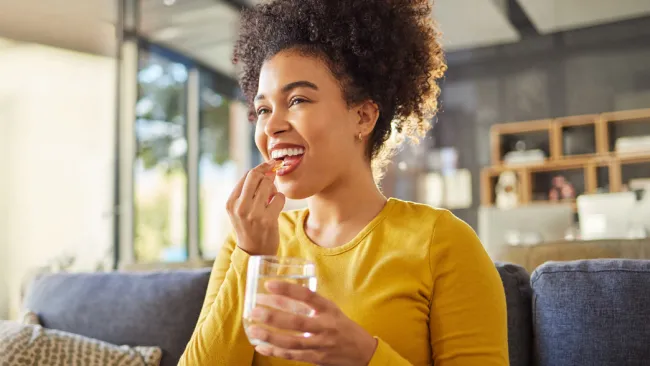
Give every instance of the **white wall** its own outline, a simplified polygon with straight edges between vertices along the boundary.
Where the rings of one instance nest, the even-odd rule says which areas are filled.
[[[0,254],[0,277],[5,279],[10,299],[10,314],[16,316],[19,305],[19,288],[27,272],[64,253],[78,255],[77,269],[90,269],[112,247],[112,219],[109,214],[112,204],[115,95],[114,91],[115,71],[113,59],[83,54],[32,44],[23,44],[16,47],[0,50],[0,135]],[[0,318],[2,314],[3,291],[7,292],[0,281]],[[6,108],[3,102],[9,101],[11,108]]]
[[[6,280],[7,274],[3,258],[7,257],[8,212],[7,207],[9,195],[8,189],[7,172],[9,168],[8,147],[9,142],[8,135],[8,123],[6,123],[11,117],[11,103],[8,99],[0,99],[0,319],[6,319],[8,316],[8,284]]]

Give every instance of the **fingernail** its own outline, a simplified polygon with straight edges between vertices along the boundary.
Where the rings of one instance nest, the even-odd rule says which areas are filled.
[[[266,355],[270,354],[270,347],[265,345],[258,345],[255,349],[258,353]]]
[[[268,281],[266,284],[266,286],[267,290],[272,291],[278,290],[280,288],[280,284],[279,281]]]
[[[249,327],[249,332],[250,336],[257,339],[257,338],[261,337],[261,329],[257,327],[251,327],[250,329]]]
[[[268,313],[266,310],[267,309],[259,308],[260,307],[253,309],[252,315],[253,319],[257,321],[263,322],[266,320]]]

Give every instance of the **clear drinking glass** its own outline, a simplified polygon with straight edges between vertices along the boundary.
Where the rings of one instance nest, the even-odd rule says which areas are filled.
[[[266,307],[306,316],[313,316],[314,312],[312,308],[303,303],[269,293],[264,285],[269,281],[284,281],[294,283],[308,288],[315,292],[317,283],[314,264],[306,259],[289,257],[261,256],[251,256],[248,263],[247,278],[243,317],[243,322],[246,333],[251,344],[256,346],[265,343],[250,336],[248,330],[253,325],[276,332],[308,337],[310,335],[291,331],[281,330],[254,322],[251,318],[252,311],[257,307]]]

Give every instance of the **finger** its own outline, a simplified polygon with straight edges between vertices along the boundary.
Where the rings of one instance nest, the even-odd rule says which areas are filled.
[[[269,160],[260,164],[251,170],[254,171],[259,172],[263,174],[272,173],[273,173],[273,168],[277,165],[277,161],[273,160]]]
[[[304,303],[310,306],[318,312],[324,312],[331,309],[331,302],[308,288],[295,284],[283,281],[268,281],[265,286],[271,293],[287,297]]]
[[[309,317],[313,317],[315,313],[315,310],[305,303],[294,300],[284,296],[272,294],[258,294],[256,296],[256,303],[258,307],[280,310],[278,311]]]
[[[235,201],[241,196],[243,189],[245,183],[248,177],[250,172],[254,171],[258,171],[263,174],[271,170],[275,164],[271,161],[267,161],[257,166],[250,171],[241,178],[233,190],[227,202],[227,207],[232,210],[234,206]]]
[[[267,208],[267,204],[272,194],[274,187],[273,183],[272,178],[268,177],[264,177],[261,181],[256,192],[254,196],[253,209],[265,210]]]
[[[255,299],[257,306],[261,305],[267,307],[290,312],[292,307],[291,303],[299,303],[286,297],[278,295],[258,293]],[[307,307],[306,303],[304,306]]]
[[[273,160],[271,160],[266,163],[270,164],[270,168],[269,172],[266,173],[268,174],[272,173],[275,174],[283,165],[283,161]]]
[[[268,207],[276,194],[278,193],[277,187],[273,183],[272,188],[271,193],[270,193],[268,198],[266,202],[266,207]]]
[[[270,326],[278,329],[295,331],[302,333],[319,333],[324,329],[317,318],[308,317],[302,314],[309,314],[311,309],[299,309],[299,314],[269,308],[257,307],[252,313],[253,320]],[[306,308],[306,304],[301,307]]]
[[[286,200],[286,198],[282,193],[278,192],[276,192],[273,196],[270,202],[267,207],[267,211],[275,217],[275,216],[279,216],[281,212],[284,208]]]
[[[264,178],[263,174],[257,171],[250,171],[248,174],[242,190],[242,192],[239,198],[239,203],[244,212],[248,212],[249,209],[253,206],[255,194],[261,182]]]
[[[228,209],[232,211],[234,207],[236,201],[239,197],[241,194],[243,187],[245,181],[247,177],[247,174],[240,179],[231,193],[227,201],[226,206]]]
[[[270,345],[260,345],[255,348],[257,352],[265,356],[281,358],[288,360],[292,360],[314,364],[319,364],[323,363],[324,357],[323,353],[315,350],[290,350]]]
[[[267,177],[275,177],[275,172],[272,170],[275,165],[275,161],[272,160],[262,163],[251,170],[248,174],[251,178],[251,184],[247,186],[248,178],[244,185],[242,195],[245,198],[250,197],[254,197],[262,178]]]
[[[267,343],[280,348],[291,350],[298,350],[319,349],[324,347],[320,338],[308,333],[302,334],[298,333],[295,335],[286,334],[286,333],[275,332],[271,330],[254,326],[249,329],[249,336],[254,339]]]

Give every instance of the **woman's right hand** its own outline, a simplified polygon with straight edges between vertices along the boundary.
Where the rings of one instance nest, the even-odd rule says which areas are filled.
[[[274,184],[275,174],[272,169],[277,163],[273,161],[263,163],[251,170],[240,180],[227,201],[227,209],[237,237],[237,245],[250,255],[276,255],[279,244],[278,218],[285,204],[285,196],[277,190]]]

